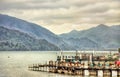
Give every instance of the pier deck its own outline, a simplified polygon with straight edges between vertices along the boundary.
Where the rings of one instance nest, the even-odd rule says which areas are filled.
[[[65,74],[72,75],[79,75],[84,76],[85,75],[85,71],[88,71],[89,73],[89,75],[94,76],[98,76],[99,75],[99,71],[102,71],[104,77],[105,76],[112,77],[113,75],[112,76],[113,72],[112,74],[113,71],[116,72],[116,76],[119,77],[120,77],[120,69],[118,68],[93,68],[89,67],[87,68],[83,67],[69,66],[64,66],[56,65],[42,64],[33,64],[33,65],[28,67],[29,70],[34,71],[50,72],[55,73]]]

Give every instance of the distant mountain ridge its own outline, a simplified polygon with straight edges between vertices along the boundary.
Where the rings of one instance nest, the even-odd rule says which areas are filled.
[[[87,38],[86,41],[86,43],[89,39],[90,40],[94,43],[93,44],[89,44],[90,46],[94,44],[95,46],[91,48],[95,49],[95,48],[97,49],[102,48],[100,49],[105,48],[119,48],[120,46],[120,25],[112,26],[110,27],[106,25],[102,24],[101,24],[96,27],[91,28],[87,30],[79,31],[75,31],[75,30],[68,33],[63,34],[59,35],[60,37],[68,41],[69,43],[71,40],[70,40],[68,40],[72,38],[73,39],[73,38],[76,39]],[[79,41],[76,42],[80,42],[78,43],[80,44],[76,45],[80,47],[78,48],[85,48],[83,47],[80,46],[82,44],[85,44],[85,39],[83,42],[79,40]],[[86,48],[88,44],[86,44],[86,46],[85,49]],[[75,41],[77,40],[73,40],[72,41]],[[70,43],[73,44],[73,42]]]
[[[58,47],[50,43],[43,39],[39,39],[39,40],[32,37],[27,34],[20,32],[20,31],[8,29],[1,26],[0,27],[0,51],[14,51],[18,50],[21,51],[19,50],[23,51],[21,50],[28,51],[32,51],[32,50],[36,51],[40,50],[41,51],[43,50],[46,51],[44,50],[49,51],[56,50],[56,51],[60,50]]]
[[[72,50],[77,50],[84,49],[82,50],[89,49],[98,49],[115,48],[119,48],[120,46],[120,25],[109,26],[102,24],[99,25],[95,27],[93,27],[89,29],[81,31],[74,30],[68,33],[64,33],[60,35],[57,35],[42,27],[36,24],[25,21],[17,18],[6,15],[0,14],[0,50],[36,50]],[[17,48],[15,47],[16,45],[17,43]],[[3,31],[3,35],[2,33]]]
[[[0,14],[0,26],[6,27],[6,28],[14,30],[17,30],[21,32],[27,33],[28,35],[37,39],[44,39],[50,43],[55,45],[61,49],[66,50],[74,49],[71,47],[56,35],[48,30],[36,24],[25,21],[17,18],[6,15]]]

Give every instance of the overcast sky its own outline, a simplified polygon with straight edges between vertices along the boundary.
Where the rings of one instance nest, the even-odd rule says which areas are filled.
[[[120,24],[120,0],[0,0],[0,13],[5,14],[12,16],[32,22],[33,22],[42,26],[48,29],[56,34],[60,34],[63,33],[68,32],[74,29],[78,30],[82,30],[90,28],[95,26],[99,24],[116,25]]]

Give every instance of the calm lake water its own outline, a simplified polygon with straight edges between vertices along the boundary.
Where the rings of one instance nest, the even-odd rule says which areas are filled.
[[[55,55],[57,55],[56,52],[49,52],[45,51],[43,52],[39,51],[41,52],[37,51],[38,52],[34,51],[28,51],[30,52],[26,51],[22,52],[18,51],[20,52],[14,51],[15,52],[11,51],[8,51],[10,52],[3,51],[5,52],[0,52],[0,77],[81,77],[79,76],[73,76],[67,75],[57,74],[45,72],[41,72],[31,71],[28,70],[28,65],[40,63],[45,63],[49,61],[49,60],[53,60],[55,61],[57,56]],[[71,53],[74,54],[76,53]]]

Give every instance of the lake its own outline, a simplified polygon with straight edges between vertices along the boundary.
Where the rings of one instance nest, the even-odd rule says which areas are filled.
[[[57,74],[45,72],[41,72],[31,71],[28,70],[28,65],[40,63],[45,63],[49,61],[50,60],[51,60],[55,61],[57,57],[56,54],[57,56],[56,52],[40,51],[8,51],[10,52],[6,51],[1,51],[0,54],[0,77],[81,77],[79,76],[73,76],[67,75]],[[74,54],[76,53],[71,53]]]

